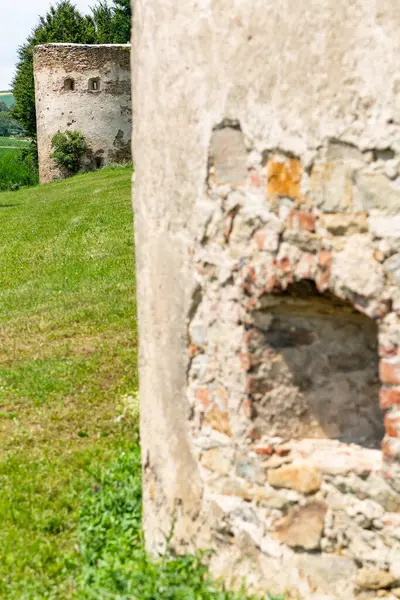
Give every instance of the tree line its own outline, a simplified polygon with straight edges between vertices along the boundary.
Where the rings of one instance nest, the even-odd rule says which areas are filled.
[[[91,9],[91,14],[87,15],[81,14],[70,0],[61,0],[49,9],[46,15],[41,17],[24,44],[18,48],[18,57],[15,75],[13,81],[13,92],[15,99],[15,105],[12,114],[28,137],[32,139],[34,145],[36,138],[36,118],[33,61],[33,50],[36,45],[51,43],[80,43],[85,44],[128,43],[130,39],[131,17],[131,0],[98,0],[96,5]]]

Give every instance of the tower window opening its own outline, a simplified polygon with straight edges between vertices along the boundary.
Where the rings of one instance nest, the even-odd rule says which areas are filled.
[[[66,78],[64,82],[64,91],[74,91],[75,89],[75,82],[73,78]]]
[[[98,78],[91,78],[89,81],[89,85],[88,87],[89,91],[100,91],[100,78],[96,77]]]

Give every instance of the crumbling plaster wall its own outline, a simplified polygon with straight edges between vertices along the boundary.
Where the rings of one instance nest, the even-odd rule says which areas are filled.
[[[245,576],[252,590],[300,593],[303,598],[396,598],[400,587],[400,484],[399,475],[400,295],[399,284],[400,252],[400,79],[396,68],[400,50],[400,13],[396,7],[370,1],[275,3],[216,0],[180,4],[156,0],[135,4],[133,64],[135,187],[134,198],[137,254],[145,532],[149,551],[164,551],[168,538],[177,550],[213,547],[216,551],[211,568],[234,586]],[[252,391],[254,350],[249,332],[259,333],[255,316],[272,299],[282,298],[292,284],[311,281],[320,297],[329,293],[370,319],[376,330],[380,370],[371,365],[371,386],[380,387],[381,409],[388,410],[383,451],[327,439],[296,439],[280,434],[279,438],[256,420],[260,411]]]
[[[68,44],[49,44],[36,47],[34,53],[34,64],[40,182],[45,183],[65,177],[66,173],[51,158],[52,151],[51,140],[56,133],[68,130],[78,130],[84,134],[91,152],[84,158],[83,163],[89,167],[100,166],[112,162],[123,162],[131,159],[131,141],[132,131],[130,49],[130,45],[90,45]],[[90,80],[97,80],[98,89],[90,89]],[[74,81],[71,90],[65,84],[66,80]]]

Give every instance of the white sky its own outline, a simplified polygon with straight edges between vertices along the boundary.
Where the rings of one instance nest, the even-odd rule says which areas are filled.
[[[39,15],[44,15],[47,11],[51,4],[56,4],[51,0],[0,0],[0,91],[10,89],[10,84],[13,76],[16,60],[16,53],[17,47],[23,43],[33,28],[37,23]],[[89,7],[96,4],[96,0],[75,0],[73,2],[82,13],[89,14]]]

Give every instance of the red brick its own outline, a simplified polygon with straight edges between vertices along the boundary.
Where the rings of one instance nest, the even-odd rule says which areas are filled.
[[[380,379],[384,383],[395,385],[400,385],[400,358],[393,358],[391,359],[381,359],[379,366]]]
[[[257,455],[266,456],[264,455],[271,456],[273,453],[274,455],[274,449],[272,446],[266,445],[268,446],[257,446],[252,448],[252,449]]]
[[[209,389],[206,387],[198,387],[195,392],[195,396],[196,400],[206,408],[210,405],[210,396]]]
[[[309,213],[299,211],[293,209],[289,215],[289,227],[295,229],[299,230],[303,230],[311,232],[315,232],[315,220],[313,215]]]
[[[318,258],[318,262],[319,266],[323,269],[330,269],[332,262],[332,254],[330,251],[326,250],[321,250],[319,253]]]
[[[400,387],[382,387],[380,391],[380,408],[384,410],[393,407],[400,407]]]
[[[400,411],[394,411],[388,412],[385,416],[385,430],[387,435],[391,438],[400,438]]]
[[[385,437],[382,442],[382,450],[385,460],[395,459],[396,460],[400,460],[400,439],[392,437],[386,436]]]

